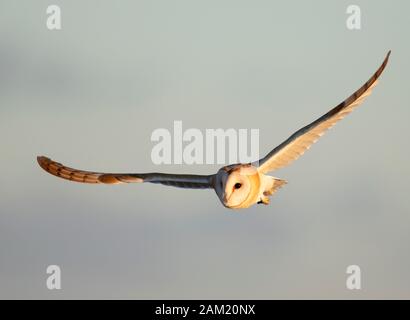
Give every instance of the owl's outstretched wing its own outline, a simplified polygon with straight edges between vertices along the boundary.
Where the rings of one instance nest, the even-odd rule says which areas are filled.
[[[204,189],[209,188],[213,188],[214,175],[194,175],[176,174],[154,173],[146,173],[142,174],[136,173],[102,173],[79,170],[67,167],[48,158],[40,155],[37,159],[39,164],[44,170],[53,175],[64,179],[82,183],[99,184],[141,183],[146,182],[154,183],[183,188]]]
[[[391,52],[389,51],[382,64],[371,78],[353,94],[334,108],[310,124],[300,129],[293,134],[286,140],[276,147],[255,165],[259,165],[258,169],[261,173],[265,173],[271,171],[287,166],[293,161],[297,159],[329,129],[351,112],[363,102],[365,98],[371,94],[372,90],[377,83],[379,78],[386,66]]]

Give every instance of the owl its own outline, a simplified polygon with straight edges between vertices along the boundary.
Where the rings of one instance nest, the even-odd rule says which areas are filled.
[[[390,50],[383,62],[370,79],[348,98],[322,116],[306,126],[298,130],[271,151],[263,158],[256,162],[241,164],[234,164],[222,167],[216,174],[208,175],[175,174],[157,173],[105,173],[86,171],[69,168],[44,156],[37,157],[38,163],[44,170],[53,175],[68,180],[82,183],[97,184],[114,184],[147,182],[182,188],[205,189],[214,189],[223,206],[230,209],[239,209],[248,208],[255,204],[269,204],[270,197],[280,188],[285,185],[287,181],[266,174],[270,172],[285,167],[297,159],[329,129],[360,105],[366,97],[370,95],[387,64],[390,54]]]

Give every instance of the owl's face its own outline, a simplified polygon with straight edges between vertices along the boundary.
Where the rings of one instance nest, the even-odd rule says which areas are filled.
[[[225,207],[232,208],[243,208],[248,207],[254,203],[259,193],[259,175],[256,169],[249,165],[236,165],[225,167],[219,170],[216,183],[216,191],[220,200]]]

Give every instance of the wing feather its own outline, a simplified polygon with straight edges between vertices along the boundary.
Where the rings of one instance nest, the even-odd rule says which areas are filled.
[[[176,174],[154,173],[145,173],[141,174],[137,173],[104,173],[79,170],[67,167],[44,156],[38,156],[37,160],[40,166],[47,172],[60,178],[81,183],[100,184],[140,183],[145,182],[160,184],[177,187],[198,189],[213,188],[214,175],[194,175]]]
[[[353,94],[327,113],[308,125],[300,129],[293,134],[286,140],[275,148],[257,163],[254,165],[259,166],[258,170],[262,173],[264,173],[285,167],[298,158],[307,150],[329,129],[351,112],[363,102],[365,98],[369,96],[378,82],[378,79],[386,66],[391,52],[389,51],[382,64],[369,80]]]

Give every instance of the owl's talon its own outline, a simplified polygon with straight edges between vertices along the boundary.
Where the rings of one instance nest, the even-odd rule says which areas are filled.
[[[270,199],[266,197],[264,198],[263,198],[259,201],[256,203],[261,204],[268,205],[270,203]]]

